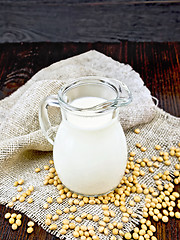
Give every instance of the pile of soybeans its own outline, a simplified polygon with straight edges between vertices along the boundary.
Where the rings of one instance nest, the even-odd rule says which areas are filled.
[[[174,211],[176,206],[180,208],[179,192],[174,191],[175,184],[179,184],[180,180],[180,163],[174,164],[174,172],[167,170],[163,172],[159,171],[158,174],[154,174],[155,169],[159,168],[161,163],[167,166],[173,164],[171,158],[176,158],[176,162],[180,162],[180,142],[177,146],[173,146],[167,151],[163,151],[160,145],[153,146],[157,152],[156,156],[151,156],[151,158],[138,158],[138,151],[145,152],[149,150],[140,143],[135,143],[137,150],[129,153],[125,174],[120,183],[115,190],[105,195],[94,197],[86,197],[72,192],[62,184],[57,174],[53,164],[53,160],[50,160],[48,164],[44,166],[44,169],[36,168],[34,174],[38,174],[41,170],[48,171],[43,180],[43,185],[54,185],[57,189],[59,195],[56,199],[52,197],[50,191],[45,203],[42,199],[42,207],[46,209],[47,213],[44,219],[44,223],[52,233],[58,236],[67,235],[70,231],[72,235],[71,239],[91,240],[106,239],[114,240],[121,239],[136,239],[143,240],[147,239],[156,240],[154,234],[156,230],[149,219],[151,218],[155,221],[162,221],[166,224],[171,217],[180,218],[180,211]],[[22,202],[27,201],[27,204],[33,204],[35,200],[29,197],[34,190],[34,186],[31,186],[22,193],[24,180],[20,179],[14,183],[14,187],[17,187],[18,194],[12,198],[8,205],[12,207],[16,201]],[[147,187],[145,183],[139,183],[139,178],[146,175],[145,167],[151,175],[156,187]],[[55,201],[59,204],[59,208],[55,209],[56,214],[49,213],[49,206]],[[93,214],[93,208],[96,204],[101,206],[101,215],[97,213]],[[83,209],[84,205],[89,205],[89,211],[79,213],[79,209]],[[12,223],[12,229],[16,230],[19,225],[15,226],[19,221],[15,221],[10,218]],[[131,232],[127,231],[128,224],[136,225]],[[68,199],[68,207],[63,208],[62,202]],[[121,217],[115,219],[117,212],[121,212]],[[140,135],[140,129],[135,129],[134,132]],[[56,223],[60,220],[61,224]],[[141,208],[137,207],[138,203]],[[114,211],[114,206],[117,210]],[[7,218],[7,214],[4,216]],[[113,211],[111,208],[113,206]]]

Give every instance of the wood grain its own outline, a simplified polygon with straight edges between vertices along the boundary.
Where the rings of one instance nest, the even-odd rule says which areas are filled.
[[[149,1],[135,0],[103,0],[99,1],[95,0],[71,0],[65,1],[51,0],[28,0],[30,1],[20,0],[8,1],[0,0],[0,43],[11,42],[40,42],[44,41],[59,42],[120,42],[121,40],[140,41],[179,41],[180,37],[180,0],[171,1],[161,0],[157,1],[153,0]]]
[[[173,42],[165,43],[140,43],[123,41],[119,43],[36,43],[14,44],[0,44],[0,98],[2,99],[12,93],[22,85],[39,70],[57,61],[82,53],[91,49],[95,49],[109,56],[118,61],[130,64],[134,69],[135,71],[139,72],[146,85],[152,93],[152,95],[159,99],[159,106],[175,116],[180,116],[180,66],[179,62],[180,50],[180,43]],[[8,223],[8,221],[4,219],[4,214],[8,211],[13,212],[13,210],[8,209],[4,206],[0,204],[0,239],[5,240],[24,240],[28,239],[47,240],[59,239],[47,233],[40,227],[36,223],[34,232],[30,236],[26,232],[28,219],[24,214],[23,217],[22,225],[17,231],[13,231]],[[159,240],[180,240],[180,221],[173,218],[166,224],[152,221],[157,228],[157,231],[156,235]],[[176,191],[180,191],[180,187],[176,186]]]
[[[1,99],[14,91],[23,84],[40,69],[49,65],[54,62],[82,53],[91,49],[95,49],[109,56],[118,61],[130,64],[140,75],[151,92],[153,96],[157,97],[159,100],[160,107],[175,116],[180,116],[180,66],[179,61],[180,43],[138,43],[123,41],[117,44],[113,43],[112,44],[98,43],[83,43],[79,44],[73,43],[48,43],[30,44],[26,43],[24,44],[0,44],[0,97]]]

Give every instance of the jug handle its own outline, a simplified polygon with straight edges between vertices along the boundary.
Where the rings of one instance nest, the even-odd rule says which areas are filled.
[[[51,128],[51,124],[48,115],[48,108],[49,106],[60,107],[57,95],[51,95],[47,97],[42,101],[42,102],[40,106],[39,113],[39,121],[41,129],[43,133],[43,134],[46,138],[52,145],[54,144],[54,140],[50,138],[49,133],[48,135],[48,130],[52,129]]]

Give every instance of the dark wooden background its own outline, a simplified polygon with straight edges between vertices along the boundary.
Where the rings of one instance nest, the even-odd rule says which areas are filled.
[[[40,42],[44,41],[57,42],[120,42],[121,40],[140,41],[180,41],[180,0],[0,0],[0,42]]]
[[[130,64],[137,72],[139,72],[146,85],[150,90],[153,96],[157,97],[159,100],[159,106],[175,116],[180,116],[180,54],[180,43],[173,42],[165,43],[140,43],[123,41],[115,44],[111,43],[34,43],[0,44],[0,100],[13,92],[26,82],[39,70],[57,61],[82,53],[91,49],[95,49],[109,56],[118,61]],[[58,239],[45,231],[36,224],[34,232],[30,236],[26,233],[28,218],[23,214],[22,226],[17,231],[13,231],[8,221],[4,219],[5,212],[15,212],[0,204],[0,240],[53,240]],[[158,240],[180,240],[180,220],[173,218],[166,224],[160,222],[156,223],[152,219],[152,223],[157,227],[157,231],[156,235]],[[180,187],[176,186],[176,191],[180,191]],[[174,211],[178,211],[177,207]]]
[[[0,44],[0,99],[1,99],[10,94],[27,81],[39,70],[55,62],[84,52],[93,49],[101,52],[109,56],[118,61],[129,64],[140,74],[146,85],[154,96],[158,98],[159,100],[160,107],[164,109],[168,112],[176,116],[180,116],[180,62],[179,64],[180,43],[151,43],[149,42],[141,43],[122,41],[118,43],[40,43]]]

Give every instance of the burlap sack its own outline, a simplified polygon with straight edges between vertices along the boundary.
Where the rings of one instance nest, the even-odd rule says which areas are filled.
[[[31,205],[26,202],[21,203],[18,201],[14,203],[14,208],[19,210],[25,213],[49,232],[49,227],[44,224],[46,214],[50,212],[54,215],[57,208],[63,209],[68,206],[67,198],[60,206],[55,200],[58,196],[58,190],[52,185],[44,186],[43,181],[46,174],[44,170],[38,173],[33,172],[36,167],[43,168],[52,157],[52,147],[44,137],[40,129],[38,119],[38,111],[40,103],[47,95],[56,94],[62,84],[80,76],[95,75],[119,79],[127,85],[131,91],[133,96],[133,102],[128,106],[121,109],[120,121],[124,129],[126,134],[129,151],[133,150],[137,152],[138,157],[150,157],[157,154],[153,146],[158,143],[166,150],[179,141],[180,131],[180,120],[164,112],[156,107],[153,102],[149,90],[145,87],[141,78],[130,66],[117,62],[106,56],[95,51],[91,51],[81,55],[65,60],[56,63],[40,71],[36,74],[23,86],[10,96],[0,102],[0,203],[5,204],[10,201],[12,197],[17,195],[17,191],[13,184],[17,179],[22,178],[26,181],[23,186],[23,192],[31,185],[35,186],[35,190],[31,197],[35,200]],[[133,210],[139,215],[136,219],[130,218],[129,222],[125,224],[123,230],[129,232],[142,216],[142,209],[144,201],[140,201]],[[100,205],[87,205],[82,208],[79,208],[75,215],[79,215],[83,212],[88,212],[92,214],[98,214],[102,219],[103,215],[102,210]],[[154,186],[151,173],[145,168],[146,175],[142,178],[139,178],[139,182],[145,183],[149,186]],[[172,164],[168,167],[161,163],[160,168],[155,169],[155,173],[167,169],[173,170],[177,158],[171,158]],[[122,214],[116,206],[110,204],[110,208],[116,212],[116,216],[113,220],[120,221]],[[139,142],[148,149],[144,154],[135,148],[135,142]],[[46,211],[43,206],[48,196],[52,196],[54,201]],[[55,124],[59,122],[57,110],[51,117]],[[137,135],[131,130],[135,125],[141,129],[141,134]],[[62,226],[62,219],[67,218],[67,214],[63,214],[57,222],[58,226]],[[98,224],[84,220],[84,224],[89,223],[97,228]],[[73,239],[72,232],[68,232],[67,239]],[[127,198],[127,203],[133,197],[133,193]],[[51,232],[59,236],[58,230]],[[107,238],[104,236],[99,235],[101,240]]]

